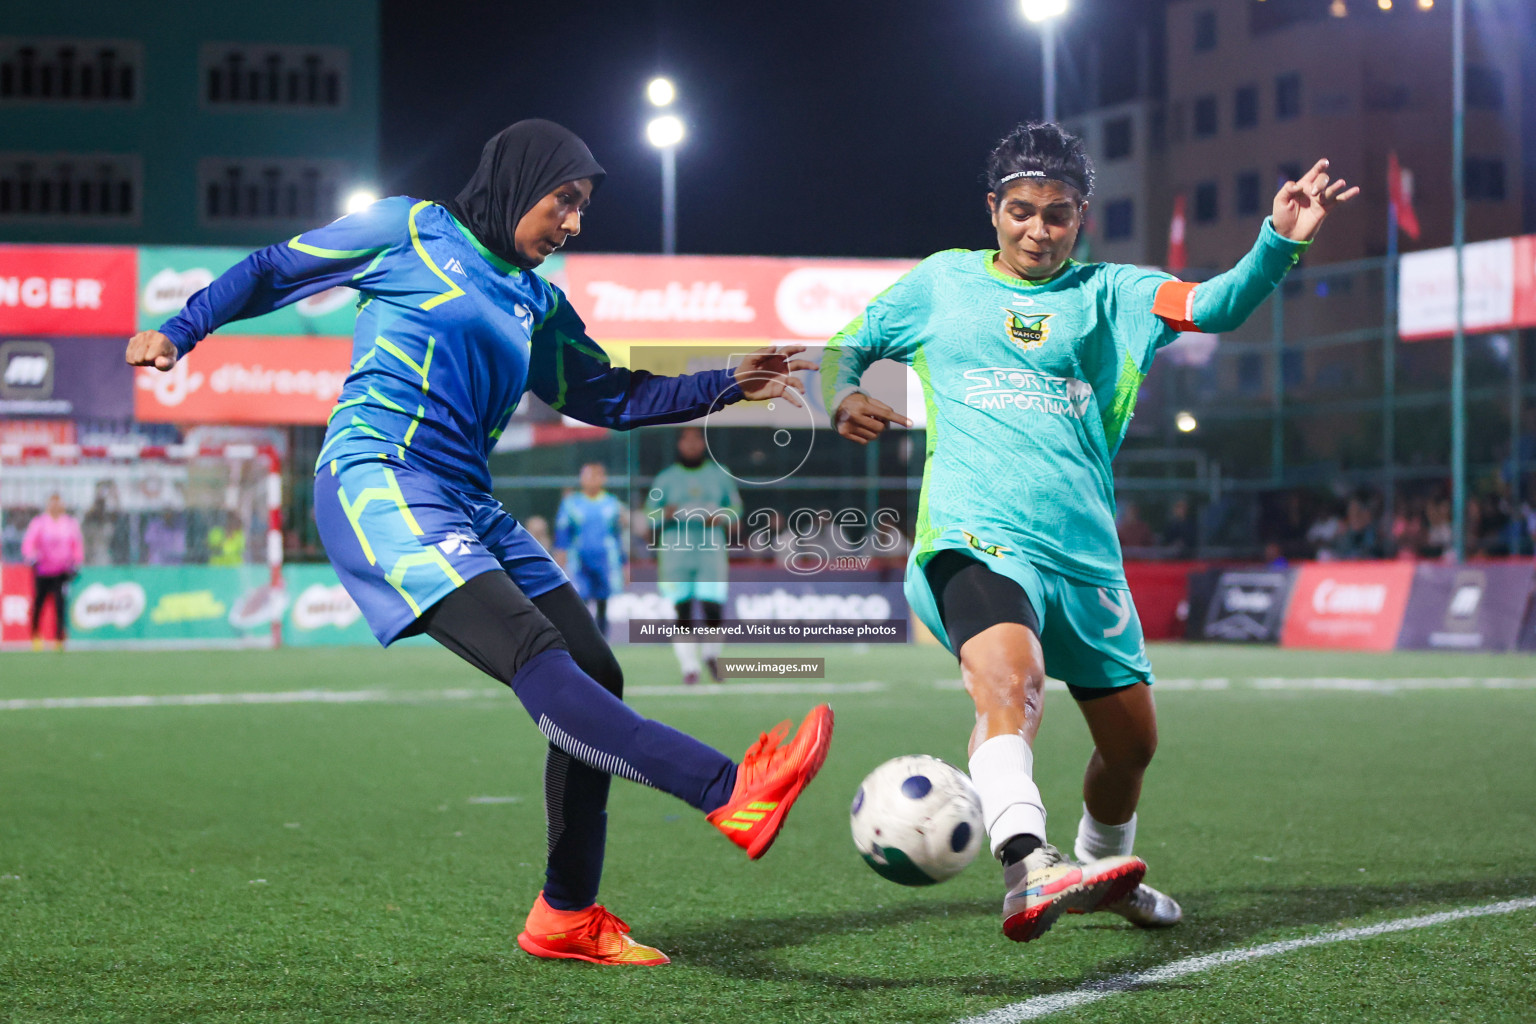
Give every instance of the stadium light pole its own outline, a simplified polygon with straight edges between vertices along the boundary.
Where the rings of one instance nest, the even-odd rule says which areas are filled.
[[[1464,174],[1465,117],[1465,0],[1454,0],[1452,41],[1453,55],[1453,241],[1455,272],[1455,309],[1452,351],[1451,402],[1451,445],[1453,540],[1455,557],[1458,563],[1465,560],[1466,449],[1465,310],[1465,278],[1464,259],[1466,207]]]
[[[686,135],[684,123],[676,114],[668,112],[655,117],[646,126],[647,140],[660,152],[662,175],[662,252],[666,255],[676,255],[676,148]],[[668,78],[657,77],[648,84],[646,92],[648,100],[653,106],[664,109],[670,107],[676,97],[676,88]]]
[[[1050,122],[1056,121],[1056,21],[1067,12],[1070,0],[1021,0],[1021,11],[1027,20],[1040,26],[1042,54],[1043,121]]]

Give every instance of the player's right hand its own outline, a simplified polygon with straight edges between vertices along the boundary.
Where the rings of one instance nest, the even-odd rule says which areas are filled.
[[[162,371],[168,371],[173,368],[178,358],[175,346],[166,336],[157,331],[143,331],[136,334],[129,340],[126,353],[126,361],[132,366],[152,366]]]
[[[898,414],[888,405],[860,392],[853,392],[846,397],[838,407],[835,416],[836,431],[842,436],[861,444],[865,444],[883,432],[888,424],[895,423],[910,428],[912,424],[911,420]]]

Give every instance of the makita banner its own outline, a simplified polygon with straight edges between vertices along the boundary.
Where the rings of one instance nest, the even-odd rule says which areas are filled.
[[[133,371],[124,360],[126,336],[101,338],[0,338],[0,417],[75,417],[101,419],[127,419],[133,416]]]
[[[848,324],[875,297],[914,265],[910,260],[845,261],[746,257],[682,257],[571,255],[564,263],[565,287],[569,298],[595,339],[641,339],[673,341],[695,339],[752,339],[764,344],[773,339],[800,338],[825,340]]]
[[[350,368],[351,338],[256,338],[215,336],[205,341],[168,372],[142,367],[135,372],[134,407],[136,419],[148,422],[243,424],[325,424]]]
[[[1293,576],[1290,570],[1226,570],[1219,574],[1197,636],[1206,640],[1273,643],[1279,642]]]
[[[1302,565],[1296,576],[1281,638],[1282,646],[1356,649],[1385,651],[1394,649],[1404,617],[1415,567],[1409,562],[1324,562]]]
[[[134,330],[135,252],[131,247],[105,246],[0,245],[0,334],[77,335],[122,335],[124,339]]]
[[[1536,569],[1530,563],[1451,566],[1441,565],[1420,565],[1415,572],[1411,594],[1398,643],[1399,649],[1509,651],[1514,649],[1536,577]]]

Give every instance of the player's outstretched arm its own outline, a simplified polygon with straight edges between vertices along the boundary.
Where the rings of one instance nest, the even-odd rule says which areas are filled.
[[[1271,217],[1267,219],[1253,248],[1231,269],[1198,285],[1167,280],[1157,283],[1152,311],[1173,329],[1221,333],[1237,329],[1257,309],[1306,251],[1322,224],[1336,206],[1356,198],[1360,188],[1348,188],[1345,180],[1330,181],[1327,160],[1323,158],[1298,180],[1284,182],[1275,198]],[[1175,334],[1167,333],[1161,342],[1171,341]]]
[[[800,405],[804,386],[793,374],[816,366],[812,361],[796,358],[804,346],[771,346],[749,354],[735,370],[717,370],[671,376],[612,366],[608,355],[586,333],[585,325],[556,288],[554,311],[532,332],[529,389],[556,410],[586,423],[622,430],[643,426],[687,422],[704,416],[716,408],[742,400],[759,400],[782,395]]]
[[[407,237],[407,222],[412,211],[409,199],[397,196],[286,241],[258,250],[188,298],[184,308],[157,331],[139,333],[128,343],[127,362],[166,370],[216,328],[236,320],[259,316],[336,285],[367,286],[366,273],[358,274],[359,267],[371,266],[378,256]],[[167,359],[161,341],[169,341],[175,352]]]

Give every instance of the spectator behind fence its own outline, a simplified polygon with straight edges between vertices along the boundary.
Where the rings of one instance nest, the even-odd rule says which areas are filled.
[[[40,626],[43,607],[48,602],[53,601],[56,616],[58,641],[62,646],[67,628],[67,608],[66,585],[79,569],[84,557],[84,545],[79,523],[67,513],[60,495],[56,493],[50,495],[45,511],[32,519],[22,540],[22,554],[25,561],[32,565],[35,575],[31,630],[34,649],[42,646]]]
[[[1372,508],[1365,498],[1357,496],[1349,499],[1343,523],[1336,532],[1330,547],[1332,555],[1336,558],[1346,560],[1374,559],[1381,557],[1382,552]]]
[[[1173,502],[1168,518],[1162,533],[1161,542],[1173,558],[1189,558],[1194,552],[1198,543],[1198,533],[1197,524],[1188,499],[1180,498]]]
[[[224,525],[211,527],[207,534],[208,564],[214,566],[238,566],[244,563],[246,547],[246,533],[240,515],[235,512],[229,512]]]
[[[1121,548],[1149,548],[1155,544],[1155,537],[1151,528],[1140,516],[1139,509],[1134,500],[1121,503],[1117,526]]]
[[[186,561],[187,549],[186,525],[181,516],[173,510],[167,509],[147,522],[144,531],[145,562],[152,565],[180,565]]]

